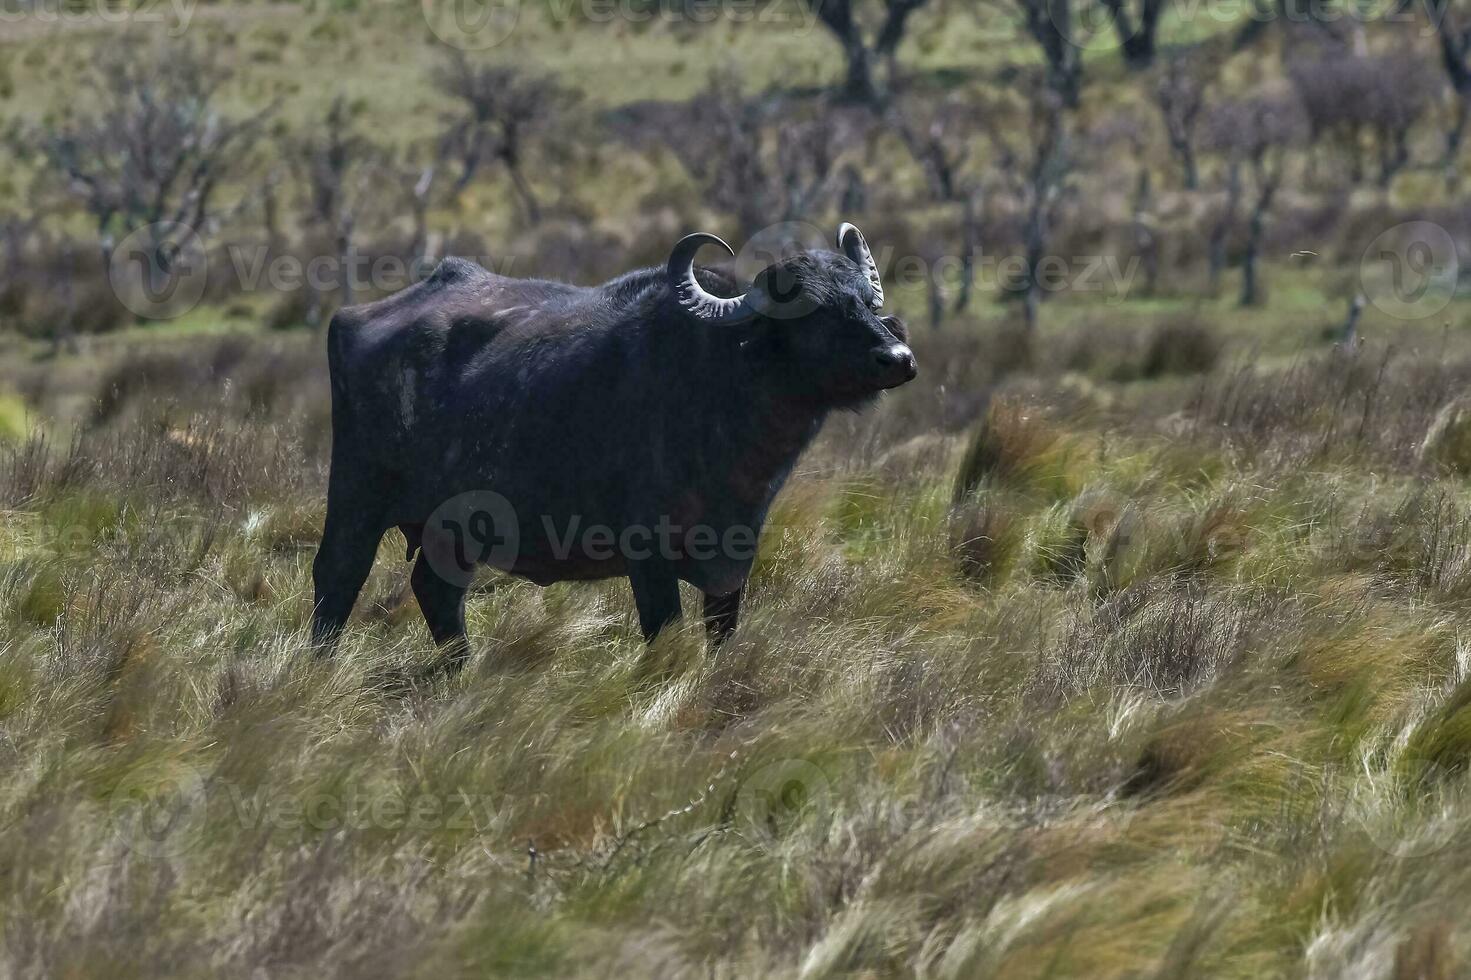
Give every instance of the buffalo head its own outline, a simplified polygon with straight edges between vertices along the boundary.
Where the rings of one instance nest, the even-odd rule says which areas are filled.
[[[699,284],[694,273],[694,255],[703,245],[714,244],[734,254],[725,241],[703,232],[687,236],[675,246],[667,266],[669,285],[682,308],[695,320],[711,328],[738,330],[742,334],[741,349],[751,356],[768,358],[771,368],[794,391],[835,405],[859,401],[912,380],[918,373],[905,326],[899,318],[883,314],[884,293],[877,266],[860,230],[845,222],[837,232],[837,252],[807,251],[788,256],[763,269],[743,296],[727,298],[716,296]]]

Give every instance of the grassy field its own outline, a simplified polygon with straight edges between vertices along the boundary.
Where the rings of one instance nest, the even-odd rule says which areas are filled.
[[[923,378],[866,416],[836,418],[779,503],[754,579],[748,621],[716,655],[692,625],[642,649],[625,584],[538,588],[492,575],[471,599],[472,665],[455,680],[407,681],[435,657],[408,592],[400,542],[389,539],[338,658],[322,664],[308,652],[309,564],[320,525],[326,427],[322,367],[307,339],[197,338],[94,357],[90,371],[11,366],[7,383],[46,404],[92,404],[72,436],[11,442],[0,466],[0,719],[4,972],[15,975],[752,975],[1458,977],[1471,805],[1466,798],[1471,548],[1462,444],[1424,436],[1471,373],[1471,350],[1453,334],[1408,349],[1306,354],[1268,370],[1227,340],[1215,365],[1162,366],[1151,352],[1167,320],[1095,340],[1114,359],[1085,369],[1086,350],[1033,355],[1029,366],[987,363],[1006,344],[988,334],[918,337]]]

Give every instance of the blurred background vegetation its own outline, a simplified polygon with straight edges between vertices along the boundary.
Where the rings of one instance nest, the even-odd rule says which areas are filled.
[[[1375,300],[1397,272],[1369,247],[1406,220],[1429,219],[1446,235],[1435,272],[1467,247],[1459,167],[1471,84],[1466,38],[1447,3],[1269,5],[1062,0],[855,0],[731,0],[726,4],[591,0],[468,5],[488,26],[457,34],[454,4],[218,4],[142,7],[128,23],[77,10],[10,14],[0,62],[5,163],[0,192],[5,269],[0,328],[63,346],[138,322],[105,274],[119,240],[164,221],[199,235],[210,273],[203,304],[151,312],[171,328],[289,329],[320,324],[335,306],[400,288],[444,254],[477,256],[502,271],[589,282],[662,260],[673,237],[705,227],[739,242],[778,222],[858,221],[883,249],[909,318],[939,330],[1004,319],[1069,324],[1101,304],[1138,316],[1177,312],[1261,328],[1288,350],[1326,327],[1388,329],[1398,324]],[[408,274],[339,276],[325,289],[245,274],[278,258],[403,262]],[[1044,256],[1063,261],[1061,283],[1032,285]],[[1409,255],[1402,236],[1378,249]],[[994,270],[1008,258],[1022,263],[1004,277]]]

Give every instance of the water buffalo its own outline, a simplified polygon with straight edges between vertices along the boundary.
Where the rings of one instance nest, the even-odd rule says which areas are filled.
[[[801,251],[769,265],[742,296],[723,298],[735,285],[726,275],[693,266],[702,245],[729,246],[711,234],[691,234],[676,245],[665,268],[638,270],[593,288],[499,276],[467,261],[446,258],[429,278],[379,302],[343,309],[332,318],[328,334],[333,437],[325,530],[314,565],[313,637],[320,650],[329,650],[348,618],[385,531],[397,526],[407,538],[413,589],[433,638],[457,664],[467,652],[463,603],[473,568],[483,563],[541,583],[628,576],[647,641],[680,616],[679,580],[703,591],[705,623],[717,642],[734,630],[758,535],[773,498],[831,410],[858,407],[916,376],[903,322],[881,313],[884,296],[876,264],[860,231],[845,223],[837,235],[838,252]]]

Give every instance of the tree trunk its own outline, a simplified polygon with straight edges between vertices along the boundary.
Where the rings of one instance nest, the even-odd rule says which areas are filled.
[[[1199,169],[1193,141],[1192,123],[1184,120],[1172,121],[1167,110],[1164,114],[1168,140],[1171,151],[1181,166],[1183,186],[1185,190],[1194,191],[1199,189]]]
[[[1383,130],[1377,136],[1381,151],[1381,164],[1378,184],[1381,190],[1387,194],[1396,176],[1409,163],[1410,153],[1408,142],[1409,131],[1407,127],[1401,127],[1393,131]]]
[[[324,322],[322,314],[322,299],[320,291],[309,284],[306,287],[309,297],[304,319],[305,323],[308,328],[314,329]]]
[[[1154,35],[1140,33],[1124,43],[1122,49],[1126,64],[1130,69],[1137,72],[1146,70],[1152,67],[1155,61],[1156,53],[1156,44]]]
[[[541,219],[541,211],[539,203],[519,167],[508,164],[508,172],[523,209],[524,216],[528,224],[533,226],[539,223]]]
[[[897,52],[905,32],[909,16],[928,0],[888,0],[886,16],[874,43],[873,50],[876,56],[883,59],[887,69],[887,82],[886,91],[891,92],[899,85]]]
[[[846,65],[846,76],[841,95],[847,100],[876,106],[881,100],[880,92],[874,78],[873,65],[874,53],[864,41],[860,27],[854,15],[852,0],[808,0],[808,5],[814,15],[837,39],[843,48]],[[889,52],[898,45],[897,33],[890,43]],[[894,29],[902,34],[902,17]],[[894,9],[891,5],[889,13],[890,21],[894,16]]]
[[[1346,140],[1349,151],[1348,156],[1351,182],[1357,185],[1363,183],[1366,169],[1364,159],[1363,144],[1358,126],[1350,126],[1347,131]]]
[[[1334,341],[1337,346],[1346,347],[1353,345],[1357,337],[1357,327],[1366,303],[1365,297],[1361,294],[1356,294],[1350,302],[1348,312],[1344,322],[1336,331]]]
[[[1471,101],[1457,92],[1456,114],[1446,136],[1446,151],[1444,167],[1446,172],[1446,181],[1448,193],[1458,193],[1461,181],[1459,163],[1464,137],[1471,111]]]
[[[1233,50],[1239,52],[1251,46],[1264,37],[1271,25],[1286,17],[1286,12],[1283,0],[1274,0],[1269,6],[1258,0],[1255,10],[1248,15],[1248,21],[1238,32],[1233,42]]]
[[[1223,211],[1211,231],[1208,251],[1210,288],[1213,293],[1219,291],[1221,277],[1226,266],[1226,254],[1231,228],[1234,224],[1241,196],[1241,164],[1239,160],[1232,160],[1228,171],[1226,203]]]
[[[858,214],[867,210],[867,192],[862,174],[857,166],[849,163],[844,173],[844,187],[841,197],[841,209],[846,214]]]
[[[1250,226],[1243,262],[1242,290],[1239,303],[1243,307],[1256,307],[1259,303],[1258,280],[1259,236],[1260,232],[1258,220],[1254,213]]]
[[[1449,22],[1446,11],[1442,10],[1438,28],[1442,59],[1442,64],[1453,87],[1463,99],[1471,93],[1471,66],[1467,62],[1468,46],[1471,46],[1471,36],[1461,37]]]
[[[961,276],[954,310],[957,314],[966,311],[969,307],[974,289],[975,265],[975,252],[978,246],[978,219],[975,194],[967,194],[963,204],[962,231]]]
[[[1126,66],[1132,71],[1143,71],[1153,66],[1156,55],[1156,38],[1158,23],[1162,9],[1162,0],[1144,0],[1139,24],[1135,25],[1125,4],[1125,0],[1105,0],[1119,41]]]
[[[1082,82],[1081,50],[1070,38],[1072,15],[1071,0],[1022,0],[1025,27],[1028,33],[1040,47],[1047,65],[1047,83],[1050,89],[1057,94],[1067,109],[1079,108]]]
[[[1149,167],[1145,165],[1140,168],[1133,210],[1133,221],[1136,253],[1142,258],[1145,268],[1145,296],[1154,296],[1157,287],[1159,266],[1157,237],[1152,227],[1149,213],[1152,202],[1152,183]]]
[[[1259,262],[1267,217],[1277,188],[1277,175],[1264,176],[1264,171],[1259,170],[1260,189],[1248,226],[1248,236],[1244,258],[1243,281],[1240,303],[1241,307],[1253,307],[1259,305],[1262,300],[1259,275]]]
[[[1199,172],[1193,146],[1186,140],[1178,152],[1182,163],[1184,188],[1189,191],[1195,191],[1199,189]]]
[[[74,354],[79,352],[75,331],[75,321],[77,306],[74,284],[76,280],[75,254],[69,241],[63,248],[63,268],[65,272],[60,285],[64,298],[63,306],[64,314],[52,333],[52,356],[59,355],[63,350]],[[110,257],[111,249],[110,243],[107,247]]]
[[[1046,191],[1034,191],[1035,198],[1029,217],[1026,238],[1026,278],[1024,286],[1024,307],[1026,324],[1029,330],[1035,329],[1038,318],[1038,308],[1042,298],[1038,270],[1045,253],[1047,238],[1047,204],[1043,197]]]
[[[337,232],[337,245],[340,267],[340,288],[343,306],[352,306],[355,302],[355,285],[354,281],[355,271],[352,252],[352,243],[354,220],[351,214],[344,214],[339,222]]]
[[[283,239],[279,229],[279,207],[275,189],[275,178],[268,177],[262,183],[262,220],[266,235],[268,255],[274,255],[278,249]]]
[[[843,99],[864,104],[874,105],[880,102],[880,93],[874,77],[872,65],[872,54],[860,39],[856,37],[844,40],[844,49],[846,61],[846,75],[842,93]]]
[[[437,172],[436,165],[431,165],[423,171],[410,189],[410,195],[413,224],[413,236],[410,249],[410,275],[416,281],[427,273],[426,266],[429,250],[429,238],[428,211],[433,187]]]

